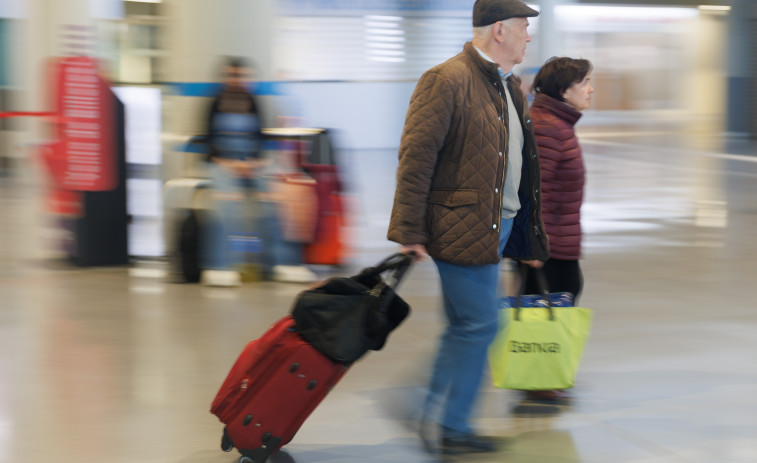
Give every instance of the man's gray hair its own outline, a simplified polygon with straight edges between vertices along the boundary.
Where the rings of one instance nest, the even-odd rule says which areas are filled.
[[[480,38],[478,39],[484,38],[489,34],[493,26],[493,24],[489,24],[491,25],[475,27],[473,29],[473,34],[474,38]]]
[[[483,38],[487,36],[496,22],[486,26],[473,27],[473,33],[474,37],[479,38]],[[512,27],[517,21],[522,18],[517,17],[513,17],[497,22],[502,22],[509,31]]]

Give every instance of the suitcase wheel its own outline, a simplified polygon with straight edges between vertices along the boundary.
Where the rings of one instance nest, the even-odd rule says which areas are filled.
[[[254,460],[251,458],[247,456],[243,456],[239,458],[239,463],[254,463]]]
[[[232,440],[228,435],[225,428],[224,431],[221,442],[221,449],[225,452],[229,452],[233,449],[234,445],[233,441]]]

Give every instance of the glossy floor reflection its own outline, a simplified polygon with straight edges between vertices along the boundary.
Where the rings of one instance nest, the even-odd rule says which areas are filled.
[[[351,371],[309,419],[284,453],[270,461],[306,463],[365,462],[372,463],[453,461],[527,463],[742,463],[757,461],[757,314],[751,301],[757,273],[757,149],[748,141],[683,131],[667,125],[654,136],[643,136],[648,127],[615,127],[605,124],[580,129],[588,170],[584,272],[586,283],[582,304],[595,310],[594,326],[570,407],[524,405],[518,393],[486,387],[477,421],[481,431],[504,439],[500,453],[444,460],[425,453],[416,432],[415,418],[440,326],[438,283],[432,263],[415,265],[400,290],[414,311],[381,352],[370,354]],[[213,396],[241,348],[287,312],[301,285],[259,282],[232,290],[166,283],[161,263],[139,263],[129,268],[77,269],[48,259],[50,227],[42,213],[38,178],[26,171],[2,181],[0,229],[0,463],[76,462],[141,463],[232,463],[239,457],[219,450],[222,425],[208,411]],[[395,161],[393,152],[345,153],[352,186],[354,255],[346,269],[316,268],[320,275],[346,274],[373,263],[396,248],[383,239],[391,201]]]

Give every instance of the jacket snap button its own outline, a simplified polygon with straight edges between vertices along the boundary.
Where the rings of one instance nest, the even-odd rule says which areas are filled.
[[[495,224],[493,224],[493,229],[496,229],[497,227],[497,225]]]
[[[499,152],[499,156],[502,156],[504,154],[501,152]]]
[[[495,193],[498,193],[499,189],[498,191],[498,188],[495,188]]]

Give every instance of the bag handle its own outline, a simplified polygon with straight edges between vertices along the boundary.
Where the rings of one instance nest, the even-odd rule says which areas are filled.
[[[547,309],[549,313],[549,320],[554,322],[554,311],[550,294],[549,293],[547,280],[543,268],[535,268],[534,274],[536,275],[537,286],[540,294],[547,302]],[[520,277],[520,285],[518,293],[515,297],[515,311],[514,318],[516,321],[520,321],[521,300],[521,296],[526,294],[526,284],[528,273],[530,267],[527,264],[519,263]]]
[[[366,269],[362,272],[360,276],[370,278],[378,276],[387,271],[392,271],[387,280],[386,286],[395,288],[404,277],[411,264],[416,256],[416,252],[402,253],[397,252],[389,256],[374,267]]]

